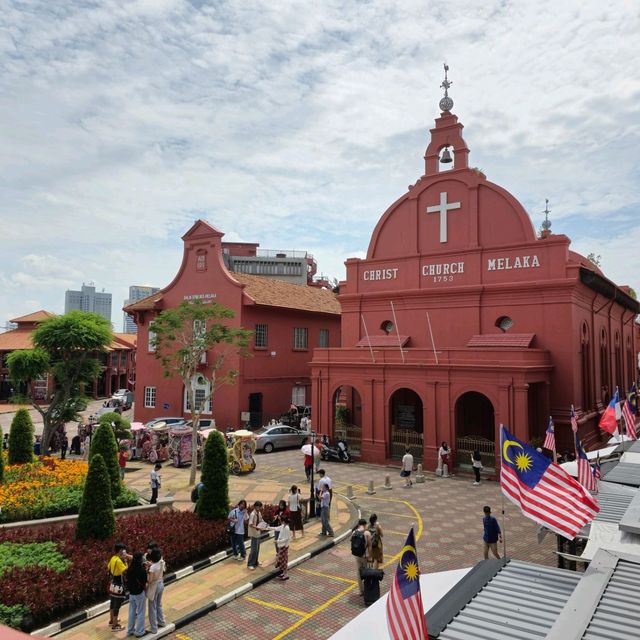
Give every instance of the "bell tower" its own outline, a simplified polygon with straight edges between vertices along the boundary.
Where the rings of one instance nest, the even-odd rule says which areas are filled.
[[[425,154],[425,176],[431,176],[440,173],[440,163],[454,162],[453,171],[468,169],[468,160],[469,150],[462,136],[463,125],[458,122],[458,117],[451,113],[454,104],[447,91],[453,83],[448,80],[448,65],[444,63],[445,77],[440,87],[444,89],[444,96],[439,103],[441,111],[440,117],[435,120],[435,128],[431,129],[431,139]],[[442,159],[440,155],[442,151]]]

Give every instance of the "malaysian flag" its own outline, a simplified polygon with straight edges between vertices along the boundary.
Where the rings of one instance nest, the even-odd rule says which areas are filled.
[[[543,447],[554,452],[555,455],[556,447],[554,429],[554,424],[551,416],[550,416],[545,438],[543,445]]]
[[[505,427],[501,425],[501,446],[502,458],[500,482],[503,493],[513,502],[520,507],[524,514],[536,522],[569,539],[573,539],[585,524],[591,521],[600,510],[597,500],[581,485],[563,469],[509,433]]]
[[[623,405],[622,412],[625,424],[626,432],[627,435],[630,439],[635,440],[637,439],[635,419],[631,404],[628,398]]]
[[[420,576],[413,528],[411,528],[404,546],[388,596],[386,606],[388,632],[391,640],[427,640],[428,636],[420,589]]]
[[[590,464],[586,454],[581,445],[580,440],[576,433],[575,438],[575,447],[577,459],[578,482],[588,490],[594,491],[596,488],[596,481]]]
[[[575,410],[573,405],[571,405],[570,420],[572,429],[574,433],[577,433],[578,429],[578,424],[576,415]]]
[[[631,404],[632,412],[637,416],[639,412],[638,407],[637,384],[634,382],[630,391],[628,395],[628,398]]]
[[[598,493],[598,484],[601,477],[601,470],[599,454],[598,455],[596,461],[596,463],[593,469],[593,473],[596,489],[595,487],[594,493]]]

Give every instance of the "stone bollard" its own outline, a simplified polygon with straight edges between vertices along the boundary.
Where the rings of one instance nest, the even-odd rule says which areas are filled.
[[[368,485],[368,489],[366,493],[369,495],[372,495],[376,493],[376,492],[374,488],[374,482],[373,480],[369,480]]]
[[[352,485],[348,485],[346,488],[346,495],[347,499],[351,500],[354,497]]]
[[[417,467],[416,478],[416,483],[424,483],[425,481],[425,476],[423,472],[423,465],[418,463]]]
[[[385,478],[385,480],[384,489],[389,490],[390,490],[393,488],[391,484],[390,477],[390,475],[386,475]]]

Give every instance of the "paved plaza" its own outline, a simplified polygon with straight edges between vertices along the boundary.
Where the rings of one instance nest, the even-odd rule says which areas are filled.
[[[498,483],[487,481],[476,487],[469,476],[441,479],[428,472],[426,483],[403,489],[397,468],[359,464],[323,463],[334,483],[335,498],[332,510],[332,522],[337,536],[347,535],[343,542],[299,564],[291,570],[288,583],[270,580],[167,636],[181,640],[236,639],[239,632],[245,640],[292,638],[324,640],[365,609],[355,579],[355,568],[347,533],[356,521],[359,509],[365,518],[375,511],[384,530],[385,578],[381,584],[382,592],[388,591],[400,550],[411,525],[415,528],[421,570],[426,573],[472,566],[482,558],[482,506],[489,503],[499,518],[502,501]],[[252,573],[241,563],[228,559],[170,584],[165,591],[165,608],[168,622],[172,623],[273,571],[274,547],[272,541],[265,541],[260,552],[265,566]],[[230,493],[232,504],[244,496],[249,501],[275,502],[286,495],[292,483],[306,488],[301,455],[297,450],[258,455],[256,472],[230,480]],[[509,504],[505,510],[507,553],[511,557],[549,565],[555,565],[554,547],[555,537],[549,536],[541,545],[537,542],[535,525]],[[165,466],[162,493],[174,496],[176,508],[190,509],[188,478],[189,470]],[[124,632],[112,633],[107,629],[107,617],[104,613],[57,636],[66,640],[82,640],[93,638],[124,637]],[[294,561],[326,544],[326,539],[319,537],[320,523],[313,519],[305,528],[305,537],[292,543],[289,561]],[[148,464],[133,463],[126,475],[126,483],[148,496]],[[382,486],[388,473],[393,488],[388,490]],[[367,490],[370,479],[375,483],[375,494],[369,495]],[[355,497],[347,501],[348,485]],[[126,606],[120,617],[126,619]]]

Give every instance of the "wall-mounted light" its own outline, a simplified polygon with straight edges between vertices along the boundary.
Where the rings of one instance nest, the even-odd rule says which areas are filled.
[[[276,351],[273,351],[270,353],[271,357],[275,357],[276,355]]]

